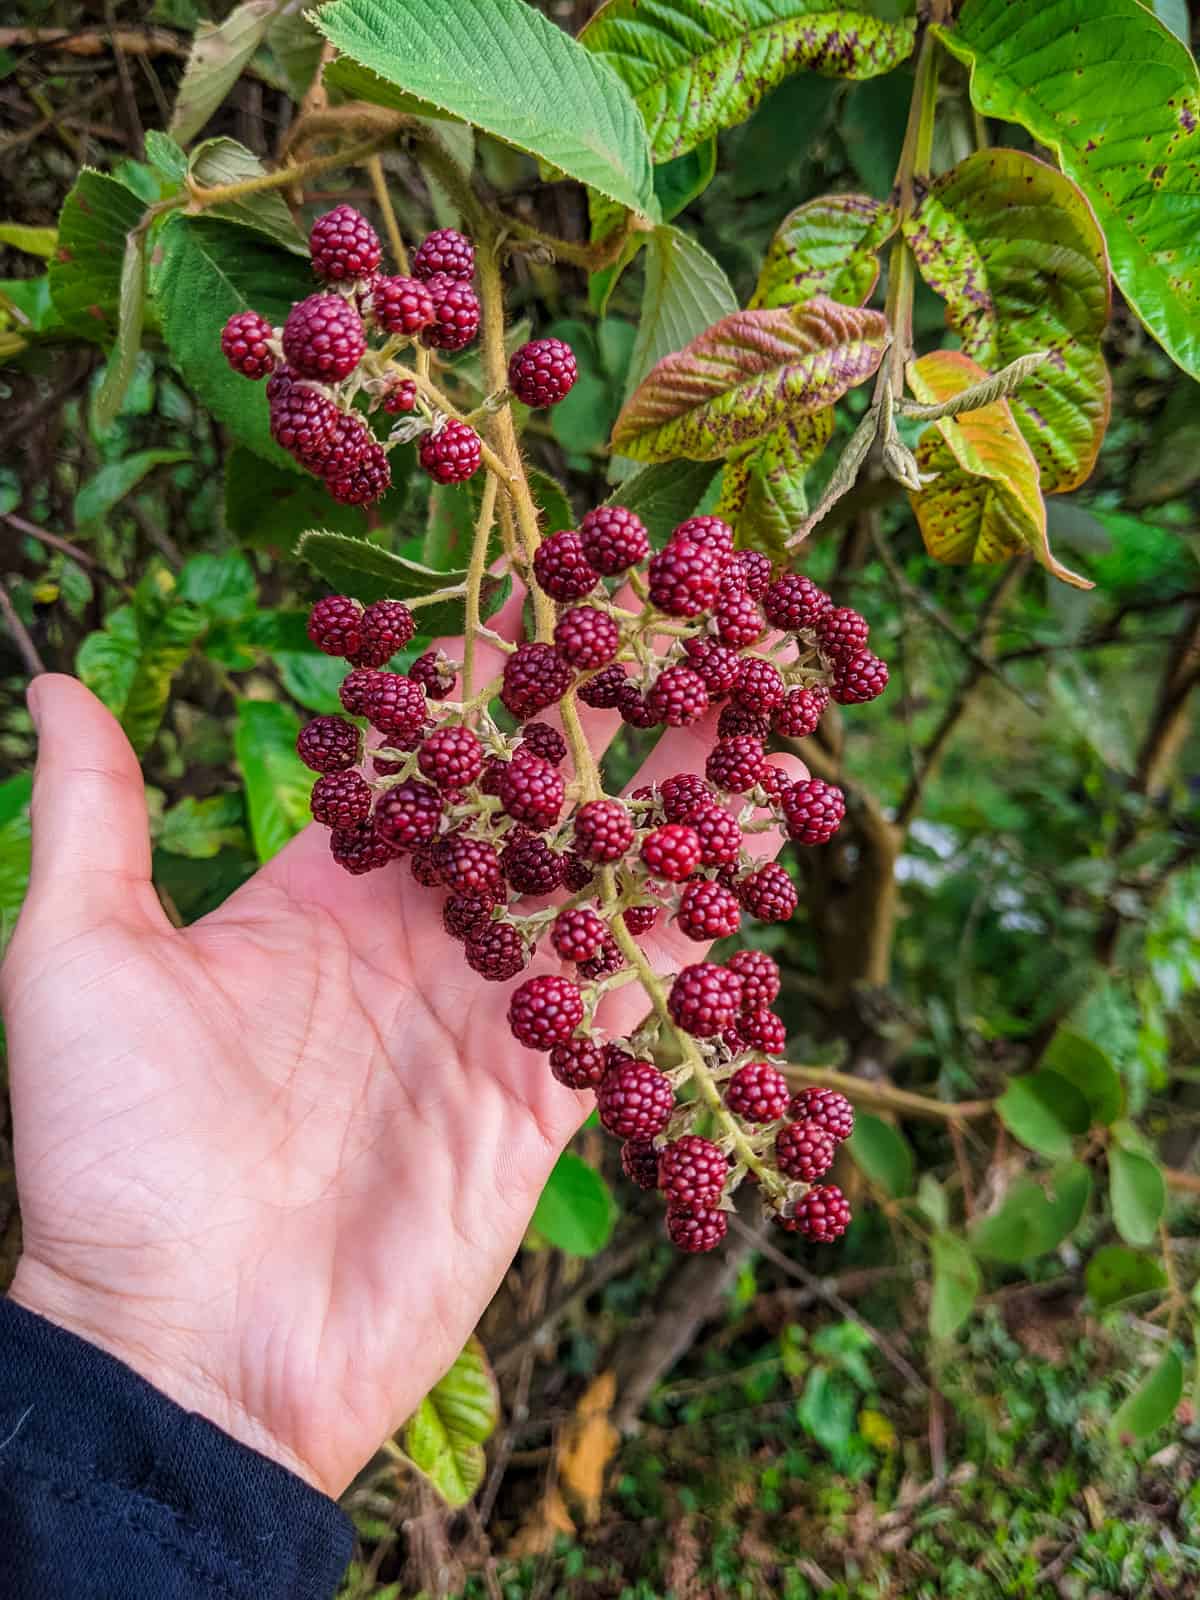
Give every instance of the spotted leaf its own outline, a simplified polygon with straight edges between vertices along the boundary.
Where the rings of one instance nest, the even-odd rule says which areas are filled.
[[[755,446],[729,459],[724,471],[721,495],[714,511],[734,526],[737,548],[756,549],[782,561],[789,561],[785,543],[808,512],[806,476],[827,445],[834,429],[832,407],[790,420]]]
[[[895,209],[866,195],[840,194],[815,199],[794,209],[782,221],[768,249],[750,305],[767,308],[797,304],[817,295],[825,295],[846,305],[863,305],[870,296],[879,277],[878,250],[896,228]]]

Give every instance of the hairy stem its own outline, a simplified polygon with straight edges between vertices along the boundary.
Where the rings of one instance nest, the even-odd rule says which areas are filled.
[[[475,528],[466,584],[463,675],[463,698],[471,699],[476,646],[482,626],[480,611],[480,593],[487,562],[487,554],[494,519],[499,480],[493,473],[488,472],[484,486],[479,516]]]

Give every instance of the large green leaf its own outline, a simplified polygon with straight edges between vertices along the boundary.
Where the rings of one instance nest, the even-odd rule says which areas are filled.
[[[750,305],[767,308],[797,304],[819,294],[848,305],[863,305],[871,295],[880,274],[879,249],[896,228],[897,215],[893,207],[865,195],[837,194],[814,199],[794,209],[781,222],[768,249]]]
[[[1011,1185],[997,1209],[979,1220],[970,1231],[970,1244],[978,1256],[1017,1266],[1057,1247],[1073,1231],[1081,1219],[1091,1193],[1091,1174],[1081,1162],[1070,1162],[1053,1170],[1047,1184],[1029,1177],[1020,1177]]]
[[[326,81],[350,95],[416,113],[450,116],[470,124],[530,154],[624,206],[655,220],[658,214],[645,127],[624,84],[611,69],[523,0],[360,0],[335,0],[314,15],[316,25],[347,59],[332,64]]]
[[[409,1457],[451,1507],[466,1504],[481,1484],[485,1465],[483,1445],[495,1428],[499,1410],[497,1387],[483,1348],[473,1336],[450,1370],[422,1401],[403,1429],[403,1444]]]
[[[615,1219],[615,1210],[608,1186],[596,1170],[572,1151],[565,1151],[558,1159],[540,1196],[531,1221],[532,1229],[549,1243],[570,1254],[589,1257],[602,1249],[610,1237]]]
[[[0,782],[0,955],[12,933],[27,888],[31,854],[30,802],[32,786],[32,774],[22,773]]]
[[[1140,1254],[1121,1245],[1105,1245],[1095,1252],[1087,1266],[1085,1280],[1088,1293],[1097,1306],[1106,1307],[1131,1297],[1154,1292],[1166,1286],[1167,1278],[1162,1266],[1151,1257]]]
[[[1114,1438],[1146,1438],[1171,1420],[1182,1397],[1184,1372],[1179,1356],[1173,1351],[1167,1351],[1159,1362],[1117,1409],[1110,1422],[1110,1431]]]
[[[1121,1237],[1129,1244],[1144,1247],[1153,1241],[1166,1204],[1166,1188],[1161,1169],[1153,1159],[1136,1151],[1114,1146],[1109,1151],[1110,1197],[1114,1222]]]
[[[644,290],[637,333],[624,390],[628,398],[661,358],[678,351],[714,323],[737,309],[737,298],[721,266],[683,230],[663,224],[652,233],[647,247]]]
[[[978,1265],[967,1243],[955,1234],[942,1230],[935,1233],[931,1242],[933,1276],[929,1315],[930,1334],[936,1339],[951,1338],[970,1316],[982,1285],[982,1276]]]
[[[241,446],[235,446],[226,457],[224,511],[228,529],[247,545],[292,553],[301,534],[320,523],[335,531],[353,535],[365,531],[365,516],[360,507],[342,506],[332,500],[321,480],[294,471],[267,461]]]
[[[309,253],[307,243],[280,191],[266,191],[252,194],[242,199],[206,206],[207,214],[262,232],[285,249],[307,258]],[[199,187],[210,188],[237,183],[263,176],[266,170],[257,157],[246,147],[229,137],[217,137],[204,142],[192,152],[189,164],[189,176]]]
[[[967,0],[954,27],[936,30],[948,49],[971,67],[971,99],[983,114],[1017,122],[1057,155],[1063,168],[1090,200],[1107,241],[1115,278],[1139,317],[1185,371],[1200,377],[1200,275],[1194,268],[1200,220],[1200,75],[1187,49],[1137,0],[1050,0],[1018,7],[1006,0]]]
[[[1067,1028],[1058,1028],[1041,1058],[1040,1065],[1074,1084],[1088,1102],[1093,1123],[1109,1126],[1122,1113],[1124,1097],[1120,1076],[1108,1055],[1090,1039]]]
[[[834,418],[832,407],[821,411],[788,422],[748,451],[730,457],[725,468],[716,513],[732,524],[738,548],[759,550],[782,562],[790,560],[786,542],[808,512],[806,477],[832,437]]]
[[[992,372],[1030,351],[1048,351],[1050,358],[1009,400],[1013,415],[1037,459],[1044,492],[1061,492],[1078,486],[1091,472],[1109,417],[1111,385],[1099,344],[1110,310],[1109,272],[1104,239],[1088,202],[1069,178],[1024,152],[1000,149],[978,151],[934,183],[904,230],[924,279],[947,301],[947,320],[959,335],[964,353]]]
[[[856,1116],[854,1131],[845,1145],[854,1160],[868,1178],[893,1198],[900,1198],[910,1193],[914,1182],[915,1160],[911,1145],[900,1131],[891,1124],[861,1110]]]
[[[244,0],[219,25],[202,19],[197,26],[193,45],[178,93],[169,132],[179,143],[186,144],[208,120],[228,94],[261,43],[274,14],[280,7],[278,0]]]
[[[73,333],[104,343],[116,337],[119,320],[122,275],[128,234],[141,222],[146,209],[144,201],[115,179],[85,167],[68,194],[60,217],[56,250],[49,267],[50,293],[60,319]]]
[[[640,468],[609,495],[606,503],[620,505],[636,513],[645,525],[655,548],[661,548],[667,541],[676,526],[696,512],[718,469],[714,463],[674,460]]]
[[[799,307],[741,311],[721,319],[678,353],[661,360],[626,403],[613,430],[613,449],[642,461],[659,461],[680,455],[699,460],[713,460],[770,433],[789,420],[821,410],[876,371],[885,346],[886,321],[878,312],[843,307],[822,296]]]
[[[292,709],[273,701],[241,699],[239,705],[234,739],[236,756],[245,784],[251,832],[259,861],[266,862],[310,821],[310,797],[314,779],[295,751],[301,721]]]
[[[1051,1159],[1063,1159],[1071,1153],[1075,1136],[1084,1133],[1090,1124],[1090,1111],[1085,1097],[1076,1086],[1053,1071],[1043,1070],[1012,1078],[996,1102],[996,1113],[1011,1133],[1026,1146]]]
[[[201,799],[187,795],[165,812],[156,839],[158,848],[192,859],[210,859],[229,846],[244,846],[246,842],[243,796],[238,793],[221,793]]]
[[[195,606],[173,599],[156,615],[140,615],[131,607],[122,607],[108,617],[104,628],[85,637],[76,655],[76,669],[80,677],[117,716],[133,748],[140,755],[148,749],[160,725],[169,697],[172,680],[209,624],[203,612]]]
[[[883,21],[852,0],[639,0],[607,0],[581,33],[581,41],[607,61],[630,87],[649,129],[656,162],[676,158],[719,130],[743,122],[772,88],[791,72],[806,69],[830,76],[861,79],[889,71],[912,52],[914,20]]]

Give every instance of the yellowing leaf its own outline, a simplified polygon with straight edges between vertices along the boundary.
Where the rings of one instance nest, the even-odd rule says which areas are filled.
[[[865,195],[839,194],[818,198],[796,208],[783,219],[769,247],[750,303],[751,307],[772,307],[796,304],[820,294],[847,305],[862,305],[870,296],[879,276],[878,250],[895,229],[896,213],[892,207]]]
[[[785,543],[807,514],[806,476],[826,447],[833,432],[834,410],[827,409],[791,420],[756,445],[728,461],[724,472],[721,495],[714,511],[733,525],[737,548],[756,549],[781,560],[790,560]]]
[[[565,1431],[559,1451],[559,1477],[582,1505],[585,1521],[592,1524],[599,1515],[606,1470],[616,1451],[620,1435],[609,1419],[616,1395],[616,1377],[612,1371],[605,1371],[596,1377],[581,1396],[574,1415]]]

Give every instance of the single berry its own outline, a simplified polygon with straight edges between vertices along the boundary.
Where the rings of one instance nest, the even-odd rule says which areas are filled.
[[[627,725],[644,730],[659,725],[660,719],[656,711],[634,681],[626,680],[622,685],[618,695],[617,707],[622,719]]]
[[[340,423],[342,414],[329,398],[312,387],[289,379],[272,396],[268,387],[270,432],[275,441],[309,470],[318,470]]]
[[[817,642],[823,654],[832,660],[836,661],[865,649],[869,638],[869,626],[864,618],[851,607],[832,607],[821,615],[815,627]]]
[[[326,774],[342,771],[357,765],[361,755],[361,735],[358,728],[337,715],[315,717],[302,727],[297,739],[297,752],[304,764],[314,772]]]
[[[467,961],[471,969],[490,982],[506,982],[523,970],[528,963],[529,953],[516,928],[510,923],[502,921],[491,921],[474,930],[465,940],[465,952]]]
[[[408,676],[423,687],[429,700],[434,701],[444,700],[452,694],[457,676],[455,668],[441,651],[430,650],[417,657],[408,669]]]
[[[690,824],[697,836],[700,846],[700,863],[705,866],[728,866],[738,861],[742,840],[741,828],[737,818],[725,808],[714,804],[691,818]]]
[[[666,1226],[669,1239],[675,1247],[687,1253],[704,1253],[717,1247],[727,1235],[728,1221],[726,1213],[720,1209],[705,1207],[679,1207],[667,1209]]]
[[[409,866],[414,880],[423,887],[432,888],[443,886],[443,879],[433,845],[418,846],[409,856]]]
[[[314,294],[293,307],[283,326],[283,351],[291,369],[300,375],[328,382],[336,382],[348,376],[358,364],[366,349],[366,340],[361,318],[353,306],[338,294]]]
[[[535,579],[542,590],[556,600],[568,602],[580,599],[593,591],[600,577],[584,558],[579,534],[571,529],[553,533],[540,544],[534,556],[533,565]]]
[[[670,776],[663,781],[660,791],[661,802],[665,818],[672,823],[689,822],[696,816],[712,807],[715,802],[712,789],[705,779],[694,773],[679,773]]]
[[[578,966],[579,973],[589,981],[595,981],[621,970],[626,963],[620,947],[612,936],[607,934],[597,954],[580,962]]]
[[[601,864],[612,863],[622,858],[633,842],[635,831],[633,822],[625,808],[619,801],[612,799],[600,799],[585,803],[576,813],[574,825],[574,845],[577,852],[589,862]]]
[[[650,550],[649,534],[637,514],[622,506],[602,505],[585,514],[580,524],[579,532],[585,556],[590,565],[602,576],[617,576],[645,560]]]
[[[555,1044],[550,1050],[549,1063],[553,1077],[567,1088],[578,1090],[594,1089],[602,1079],[606,1070],[605,1058],[602,1049],[590,1038],[572,1037]]]
[[[593,881],[594,873],[592,865],[574,850],[568,850],[563,857],[564,864],[563,885],[572,895],[588,887]]]
[[[823,1129],[837,1142],[841,1143],[850,1136],[854,1127],[854,1111],[851,1102],[841,1093],[832,1089],[810,1086],[802,1089],[793,1096],[787,1108],[788,1117],[799,1120],[803,1119]]]
[[[727,694],[737,683],[741,670],[741,657],[733,650],[706,634],[687,640],[685,648],[688,663],[703,679],[711,697],[715,699]]]
[[[362,643],[354,658],[355,665],[378,668],[387,663],[394,654],[405,648],[414,636],[415,624],[412,612],[402,602],[385,599],[368,605],[363,614],[361,630]]]
[[[564,872],[564,858],[541,837],[524,829],[517,829],[510,835],[500,854],[500,865],[509,883],[518,895],[544,895],[552,892],[562,884]]]
[[[722,575],[722,592],[742,591],[757,601],[764,596],[773,576],[773,568],[769,557],[760,551],[744,550],[736,552]]]
[[[415,409],[417,397],[416,384],[411,380],[400,380],[389,389],[383,398],[383,410],[390,414],[409,414]]]
[[[789,1089],[787,1080],[777,1068],[765,1061],[749,1062],[734,1072],[727,1085],[725,1097],[728,1109],[736,1115],[751,1123],[770,1123],[784,1116],[789,1106]]]
[[[646,835],[641,846],[641,859],[652,874],[672,882],[681,882],[687,879],[700,863],[700,842],[693,829],[683,824],[665,824]]]
[[[741,1007],[742,981],[737,973],[713,962],[701,962],[683,968],[672,984],[668,1001],[670,1013],[676,1024],[695,1037],[706,1037],[720,1033],[736,1021]]]
[[[369,429],[357,413],[339,411],[339,419],[328,442],[322,449],[319,470],[326,481],[347,475],[361,463],[375,442]]]
[[[420,771],[441,790],[459,790],[476,781],[482,771],[484,755],[479,739],[470,729],[454,724],[446,724],[436,729],[421,745],[418,760]]]
[[[685,935],[693,940],[707,942],[730,936],[738,930],[740,923],[740,911],[737,896],[718,882],[703,879],[688,884],[682,894],[677,915],[678,926]]]
[[[450,278],[467,282],[473,277],[475,266],[475,253],[472,241],[456,230],[444,227],[427,235],[416,252],[413,261],[413,273],[418,279],[427,280],[436,275],[444,275]]]
[[[565,796],[565,781],[562,774],[548,762],[532,754],[510,761],[498,779],[498,794],[504,811],[517,821],[537,830],[549,829],[557,822]]]
[[[356,717],[365,716],[368,693],[375,679],[381,675],[370,669],[356,668],[346,675],[339,687],[339,698],[347,714]]]
[[[845,815],[845,797],[840,789],[821,780],[809,778],[797,781],[785,791],[780,802],[786,830],[790,838],[801,845],[814,846],[826,843],[837,831]]]
[[[769,1055],[782,1055],[786,1049],[787,1035],[786,1027],[781,1018],[767,1007],[744,1011],[736,1025],[745,1047],[760,1050]]]
[[[449,352],[459,351],[472,342],[478,333],[481,311],[477,296],[468,283],[451,280],[442,275],[436,275],[426,281],[434,303],[434,319],[421,331],[421,341],[426,347]]]
[[[614,618],[594,608],[584,606],[571,609],[560,617],[555,627],[554,643],[562,657],[574,667],[583,670],[607,666],[616,654],[620,640],[618,624]],[[618,669],[617,678],[624,682],[624,669]]]
[[[543,642],[526,642],[506,658],[500,698],[508,710],[520,720],[525,720],[562,699],[572,680],[571,667],[554,646]]]
[[[761,639],[766,630],[765,618],[757,602],[743,591],[730,593],[726,592],[720,596],[714,615],[718,637],[723,644],[735,649],[751,645]]]
[[[442,485],[464,481],[478,471],[482,458],[482,443],[476,431],[465,423],[449,417],[438,431],[421,434],[418,449],[419,462],[423,471],[436,482]]]
[[[774,627],[791,632],[804,628],[811,629],[832,605],[829,596],[808,578],[800,574],[788,573],[771,582],[762,598],[763,609],[768,622]]]
[[[836,1153],[836,1142],[825,1129],[812,1122],[799,1121],[786,1124],[776,1136],[775,1154],[778,1167],[788,1177],[807,1182],[813,1182],[824,1175],[833,1163]]]
[[[792,689],[780,704],[774,708],[772,715],[772,727],[779,737],[801,738],[810,736],[818,726],[821,717],[829,702],[829,692],[822,686]]]
[[[557,338],[545,338],[528,342],[515,351],[510,360],[508,371],[509,386],[519,401],[535,409],[550,407],[558,403],[570,392],[578,376],[576,360],[570,346]]]
[[[504,899],[504,882],[498,849],[491,842],[461,834],[453,834],[440,838],[436,848],[437,860],[445,885],[453,892],[474,894],[496,901]]]
[[[729,958],[727,964],[731,970],[736,971],[743,979],[742,1010],[751,1011],[769,1007],[779,995],[781,987],[781,976],[779,967],[772,957],[761,951],[750,949],[735,951]]]
[[[647,571],[649,598],[656,607],[668,615],[680,618],[693,618],[708,610],[716,599],[719,590],[720,568],[717,556],[710,549],[685,539],[673,541],[651,558]]]
[[[549,724],[540,722],[528,722],[522,727],[518,749],[521,754],[534,754],[556,766],[561,764],[567,754],[567,744],[563,735]]]
[[[367,719],[378,731],[387,735],[414,735],[424,727],[427,709],[424,691],[403,674],[380,671],[364,689],[364,713]]]
[[[845,1233],[852,1219],[852,1211],[841,1189],[833,1184],[814,1186],[796,1202],[793,1218],[787,1219],[780,1216],[775,1218],[786,1231],[797,1233],[815,1242],[833,1242]]]
[[[632,935],[636,936],[649,931],[658,920],[658,909],[650,905],[628,906],[621,915],[624,925]]]
[[[625,1057],[609,1067],[597,1090],[597,1108],[600,1121],[607,1131],[618,1137],[648,1139],[662,1132],[670,1120],[674,1107],[674,1093],[669,1079],[650,1061]]]
[[[614,664],[603,669],[581,684],[578,690],[578,700],[593,709],[613,709],[619,705],[626,676],[624,667],[619,664]],[[557,647],[559,635],[556,628],[555,640]],[[613,623],[613,630],[615,635],[617,626]]]
[[[381,445],[372,441],[367,443],[364,451],[357,463],[345,471],[326,477],[326,486],[332,498],[342,504],[364,506],[373,504],[384,496],[391,484],[390,467],[386,453]]]
[[[646,695],[647,709],[653,713],[656,722],[663,722],[669,727],[682,727],[699,720],[707,711],[709,704],[708,692],[702,677],[687,665],[673,665],[663,669]]]
[[[310,232],[309,240],[313,270],[318,277],[330,282],[351,281],[367,277],[378,267],[382,258],[382,248],[379,238],[371,224],[354,208],[347,204],[341,204],[316,219]]]
[[[732,695],[737,704],[759,714],[767,714],[783,701],[786,693],[786,687],[778,668],[771,662],[759,657],[748,657],[743,660],[742,668]]]
[[[570,1036],[583,1020],[583,1006],[581,993],[577,984],[559,975],[549,974],[535,977],[526,981],[513,993],[508,1012],[508,1020],[512,1033],[519,1043],[531,1049],[548,1050],[554,1044]]]
[[[425,782],[412,778],[401,783],[381,796],[375,807],[375,824],[377,832],[397,851],[406,851],[428,843],[436,836],[443,808],[443,799],[437,790]]]
[[[249,310],[232,315],[227,321],[221,334],[221,348],[231,368],[244,376],[256,381],[270,374],[275,369],[275,358],[269,346],[275,332],[269,321],[259,313]]]
[[[784,868],[777,863],[771,861],[739,881],[737,887],[737,899],[750,915],[763,922],[786,922],[793,916],[799,903],[797,889]]]
[[[867,703],[882,694],[889,681],[889,674],[886,662],[868,650],[864,649],[840,658],[834,663],[831,690],[832,698],[841,705]]]
[[[791,786],[792,780],[789,774],[778,764],[767,760],[759,776],[757,788],[762,791],[768,804],[774,805],[780,802],[785,791]]]
[[[658,1154],[652,1139],[628,1139],[621,1146],[621,1166],[626,1177],[641,1189],[652,1190],[658,1187]]]
[[[316,602],[310,612],[307,625],[307,637],[319,650],[328,655],[348,657],[356,655],[361,648],[364,609],[358,601],[345,596],[331,595]]]
[[[722,570],[727,567],[733,556],[734,535],[731,526],[722,519],[712,515],[699,515],[687,519],[674,529],[671,536],[671,542],[687,541],[710,551],[717,559]]]
[[[376,321],[387,333],[412,336],[431,323],[435,315],[434,300],[426,285],[417,279],[403,276],[383,276],[375,281],[370,301],[371,309]]]
[[[744,736],[750,736],[762,741],[768,739],[772,726],[766,717],[736,704],[730,704],[723,708],[718,719],[717,730],[718,738],[722,740]]]
[[[370,816],[373,797],[373,791],[359,773],[352,771],[342,771],[319,777],[313,787],[311,798],[311,811],[315,820],[330,827],[349,828]]]
[[[608,935],[604,922],[592,909],[584,907],[576,907],[559,912],[551,928],[550,938],[556,953],[564,960],[576,962],[589,960],[600,952]]]
[[[741,735],[719,741],[706,760],[705,774],[716,787],[734,793],[744,793],[753,788],[760,775],[765,759],[762,742],[750,735]]]
[[[659,1155],[659,1187],[666,1193],[669,1207],[716,1206],[722,1197],[729,1171],[728,1162],[719,1147],[706,1138],[691,1133],[665,1144]]]
[[[394,857],[390,847],[375,831],[369,817],[349,827],[334,827],[330,834],[330,847],[334,862],[353,875],[361,875],[387,865]]]
[[[449,895],[443,907],[443,925],[452,938],[465,941],[491,921],[494,902],[489,896],[468,892],[460,892]],[[436,848],[433,859],[437,859]]]

